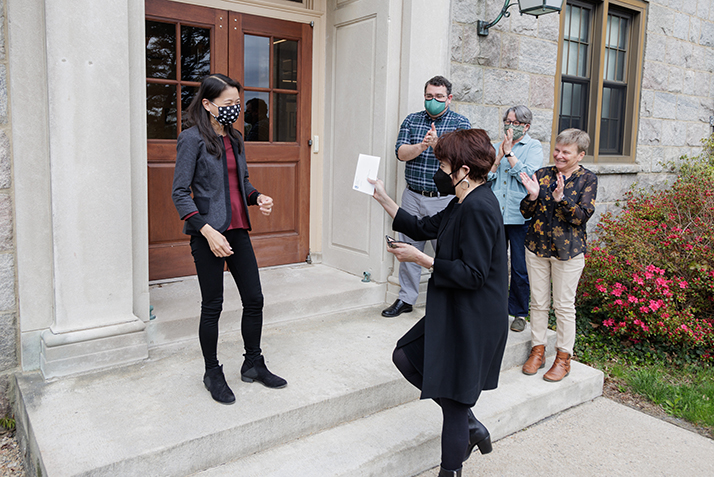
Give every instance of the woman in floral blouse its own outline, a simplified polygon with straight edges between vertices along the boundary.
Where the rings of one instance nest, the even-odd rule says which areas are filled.
[[[586,224],[594,212],[597,189],[597,176],[579,164],[591,142],[587,132],[576,129],[566,129],[557,136],[553,157],[555,165],[542,168],[530,177],[522,172],[521,180],[529,194],[521,202],[520,210],[523,216],[531,220],[525,239],[527,267],[531,290],[531,303],[530,310],[532,349],[529,357],[522,369],[524,374],[532,375],[545,366],[545,354],[546,336],[551,299],[551,289],[557,324],[556,357],[551,369],[543,375],[545,381],[558,382],[569,374],[576,329],[574,301],[578,282],[585,264],[584,255],[586,248]]]

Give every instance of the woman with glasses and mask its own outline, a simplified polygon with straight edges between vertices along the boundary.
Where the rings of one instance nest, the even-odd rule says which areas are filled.
[[[240,113],[240,83],[222,74],[214,74],[203,79],[196,95],[187,110],[186,127],[178,137],[172,197],[180,217],[185,221],[184,232],[190,236],[190,244],[201,292],[201,309],[199,329],[199,339],[205,363],[204,385],[217,402],[227,404],[235,403],[235,397],[227,383],[217,356],[218,324],[223,302],[224,267],[226,263],[238,288],[243,306],[241,328],[245,351],[241,374],[242,381],[250,382],[257,381],[270,388],[283,388],[288,382],[267,370],[260,346],[263,316],[263,297],[256,260],[248,232],[251,228],[247,205],[257,205],[266,217],[272,212],[273,199],[257,191],[249,181],[242,134],[232,127]]]
[[[505,227],[505,239],[510,247],[511,275],[508,300],[508,314],[514,317],[510,327],[511,331],[520,332],[525,329],[529,306],[530,288],[525,258],[525,239],[528,223],[520,213],[520,202],[528,194],[519,176],[523,171],[529,177],[543,165],[543,152],[541,143],[529,135],[532,118],[532,113],[526,106],[518,105],[508,109],[504,116],[504,140],[496,146],[496,159],[488,175],[488,181],[498,201]]]
[[[390,242],[387,250],[395,255],[400,262],[412,262],[431,270],[427,291],[425,316],[398,341],[393,356],[394,364],[409,382],[421,390],[421,399],[433,399],[441,408],[443,416],[440,477],[460,477],[462,465],[476,445],[483,454],[491,451],[490,433],[470,412],[482,391],[496,388],[508,332],[507,301],[507,259],[502,217],[494,194],[486,184],[486,178],[495,158],[493,147],[485,131],[476,128],[444,133],[433,149],[440,166],[432,180],[441,194],[456,196],[445,209],[432,216],[417,218],[398,206],[386,193],[382,180],[375,181],[374,197],[393,219],[393,229],[417,240],[438,239],[435,259],[411,245],[401,242]]]

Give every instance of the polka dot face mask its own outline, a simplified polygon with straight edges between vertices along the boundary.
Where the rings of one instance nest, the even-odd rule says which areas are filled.
[[[241,105],[239,103],[231,106],[219,106],[212,102],[210,103],[218,108],[218,116],[211,114],[216,120],[216,121],[225,126],[228,126],[234,123],[238,118],[240,114],[241,109]]]

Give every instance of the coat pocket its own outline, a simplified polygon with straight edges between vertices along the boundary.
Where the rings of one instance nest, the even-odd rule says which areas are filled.
[[[210,202],[209,198],[203,197],[195,197],[194,200],[195,203],[197,208],[200,215],[207,215],[209,212],[210,206]]]

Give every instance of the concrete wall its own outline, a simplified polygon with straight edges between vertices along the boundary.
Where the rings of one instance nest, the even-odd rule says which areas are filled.
[[[592,230],[600,214],[610,210],[617,211],[617,202],[632,185],[664,187],[672,177],[664,172],[661,162],[679,158],[683,155],[697,155],[701,149],[699,141],[709,133],[709,118],[714,111],[714,0],[652,0],[649,4],[646,20],[646,32],[639,122],[636,155],[634,164],[606,164],[601,157],[599,165],[585,165],[599,176],[598,204],[596,215],[589,225]],[[535,114],[530,134],[543,143],[545,160],[549,161],[554,109],[557,104],[554,94],[560,17],[555,13],[537,18],[519,14],[517,6],[510,9],[511,18],[503,18],[485,38],[477,35],[476,20],[493,21],[504,4],[502,0],[479,2],[467,0],[453,0],[451,36],[451,78],[455,85],[456,109],[469,118],[474,126],[484,128],[495,142],[502,137],[502,115],[510,105],[526,104]]]
[[[18,340],[15,260],[15,246],[13,220],[13,181],[11,159],[11,142],[10,119],[8,103],[6,36],[7,31],[5,10],[6,2],[3,0],[0,4],[0,417],[5,416],[8,411],[5,395],[8,381],[8,375],[18,367]]]

